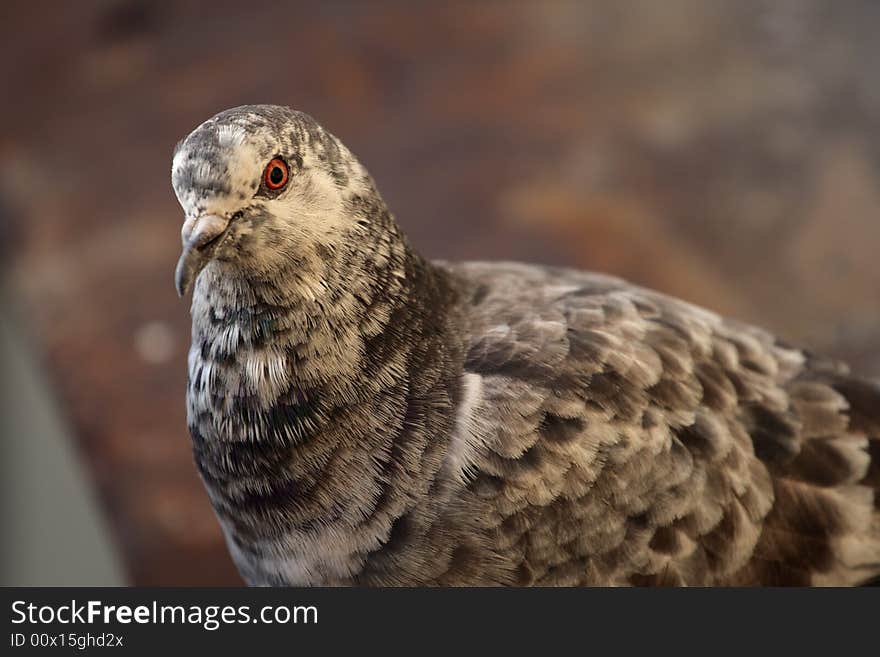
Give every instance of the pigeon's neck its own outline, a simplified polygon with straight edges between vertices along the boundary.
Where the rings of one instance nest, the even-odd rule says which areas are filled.
[[[188,412],[195,457],[240,568],[250,581],[266,583],[327,583],[346,580],[388,536],[391,526],[424,498],[440,473],[455,424],[454,409],[459,396],[463,355],[457,286],[448,273],[413,253],[389,216],[381,240],[326,253],[320,288],[293,267],[270,280],[248,280],[219,264],[205,269],[197,284],[193,305],[193,339],[188,390]],[[329,555],[315,546],[333,536],[336,553]],[[284,565],[267,556],[275,553],[286,554]]]

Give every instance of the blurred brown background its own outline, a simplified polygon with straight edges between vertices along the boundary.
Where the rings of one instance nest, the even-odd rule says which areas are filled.
[[[189,340],[188,302],[177,300],[172,283],[182,217],[168,183],[172,147],[194,126],[225,107],[256,102],[284,103],[309,112],[344,140],[371,170],[393,211],[418,247],[432,257],[518,259],[609,271],[777,331],[789,339],[849,360],[862,374],[880,375],[880,75],[880,2],[649,0],[617,2],[179,2],[87,0],[74,3],[2,3],[0,138],[0,240],[15,310],[42,364],[104,510],[130,582],[140,584],[239,583],[191,460],[184,411],[185,356]]]

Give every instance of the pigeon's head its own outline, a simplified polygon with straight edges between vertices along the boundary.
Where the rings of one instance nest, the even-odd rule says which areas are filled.
[[[358,224],[350,210],[352,203],[375,192],[368,174],[342,143],[305,114],[284,107],[269,105],[253,105],[225,110],[199,126],[176,146],[172,166],[172,186],[186,216],[182,230],[183,251],[177,266],[175,283],[179,294],[184,295],[204,267],[214,261],[229,264],[250,275],[267,278],[292,259],[304,263],[334,249]]]

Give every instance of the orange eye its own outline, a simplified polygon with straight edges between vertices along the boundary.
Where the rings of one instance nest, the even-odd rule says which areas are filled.
[[[286,162],[280,158],[273,158],[267,165],[264,171],[263,177],[266,187],[270,190],[276,191],[281,189],[287,184],[289,176],[289,171]]]

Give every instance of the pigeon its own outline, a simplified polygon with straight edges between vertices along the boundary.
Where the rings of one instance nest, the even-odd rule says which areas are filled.
[[[175,284],[181,297],[192,289],[192,327],[186,402],[194,459],[236,565],[247,584],[268,586],[635,586],[858,585],[880,574],[880,384],[851,375],[846,365],[788,344],[763,330],[610,276],[571,269],[506,262],[434,262],[419,256],[400,229],[367,170],[342,142],[305,113],[274,105],[251,105],[225,110],[195,128],[174,150],[171,183],[185,216]]]

